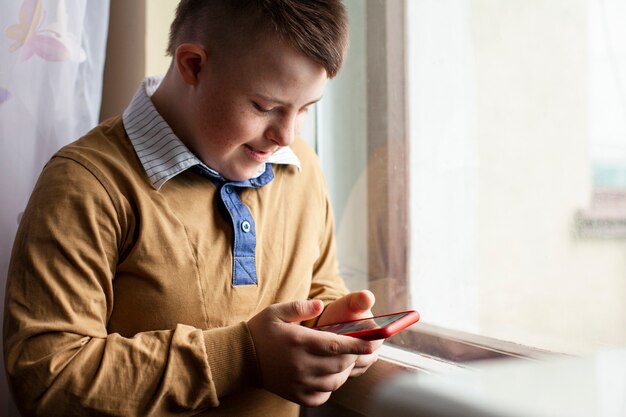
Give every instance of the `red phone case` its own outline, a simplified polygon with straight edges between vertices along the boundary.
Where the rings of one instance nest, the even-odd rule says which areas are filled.
[[[344,335],[358,338],[366,340],[375,340],[387,338],[395,334],[401,330],[413,324],[419,320],[420,316],[418,312],[414,310],[393,313],[356,320],[348,322],[339,323],[317,327],[316,330],[328,331]],[[391,316],[399,316],[398,319],[379,327],[372,319],[384,320],[386,318],[391,318]]]

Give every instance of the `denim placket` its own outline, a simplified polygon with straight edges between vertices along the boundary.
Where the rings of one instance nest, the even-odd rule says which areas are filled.
[[[233,250],[233,258],[232,281],[232,285],[253,285],[257,283],[255,256],[256,238],[255,225],[251,213],[244,203],[239,198],[236,187],[231,183],[227,183],[222,186],[220,193],[222,200],[230,214],[233,226],[234,235]]]
[[[231,218],[233,229],[233,251],[232,286],[245,285],[256,285],[258,281],[256,271],[256,260],[255,256],[256,246],[256,233],[255,222],[249,209],[241,200],[239,196],[238,189],[245,188],[258,188],[270,182],[274,177],[273,171],[270,164],[266,164],[265,172],[260,176],[251,180],[236,182],[223,182],[220,191],[220,196]]]

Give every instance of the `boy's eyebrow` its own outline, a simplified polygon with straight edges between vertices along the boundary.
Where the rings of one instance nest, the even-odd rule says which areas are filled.
[[[291,106],[291,104],[270,96],[267,96],[263,94],[258,94],[254,94],[264,100],[276,103],[287,107]],[[320,97],[309,102],[304,105],[303,107],[309,106],[318,102],[324,97],[320,95]]]

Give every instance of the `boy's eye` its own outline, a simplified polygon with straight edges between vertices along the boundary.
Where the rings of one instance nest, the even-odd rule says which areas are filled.
[[[265,108],[256,102],[253,101],[252,103],[254,108],[258,111],[262,113],[267,113],[271,111],[272,109]]]

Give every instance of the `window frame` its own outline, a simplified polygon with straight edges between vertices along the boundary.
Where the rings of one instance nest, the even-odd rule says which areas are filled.
[[[375,295],[381,312],[390,311],[387,306],[393,305],[396,310],[407,308],[410,303],[407,295],[409,286],[409,246],[410,242],[409,185],[408,87],[406,40],[406,4],[404,0],[392,0],[383,2],[367,2],[366,8],[367,38],[367,69],[368,73],[367,96],[381,98],[367,101],[367,184],[383,184],[382,189],[368,187],[368,266],[369,286]]]

